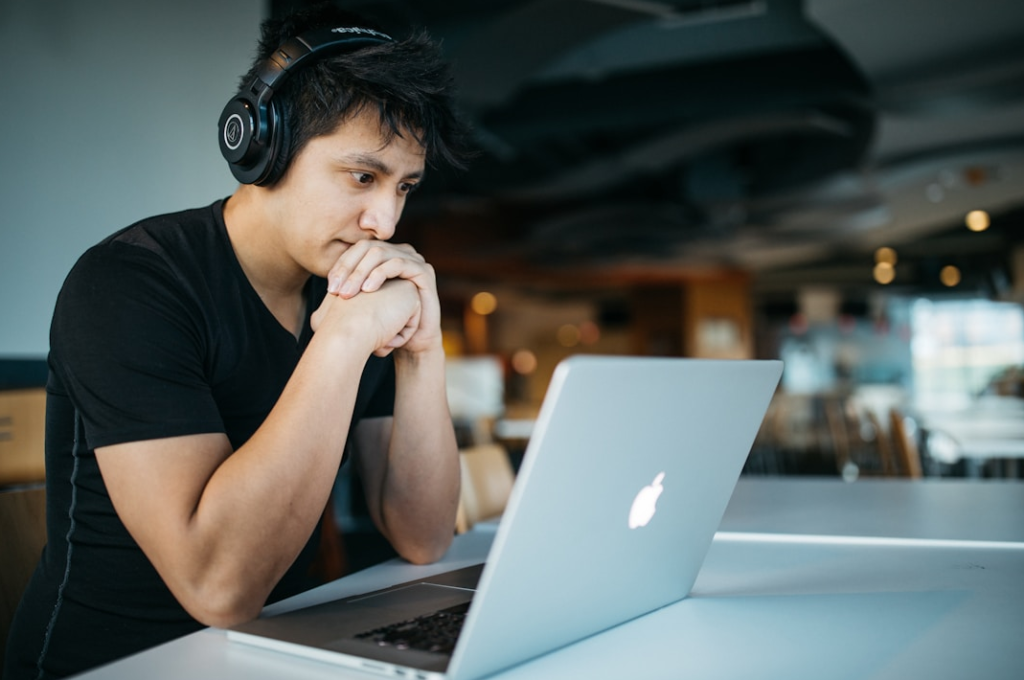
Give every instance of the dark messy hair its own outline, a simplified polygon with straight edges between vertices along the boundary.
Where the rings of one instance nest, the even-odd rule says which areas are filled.
[[[424,30],[418,30],[405,37],[394,36],[395,40],[317,59],[298,67],[274,93],[274,101],[285,123],[279,178],[292,159],[315,137],[332,133],[342,123],[368,109],[379,115],[384,143],[410,134],[426,151],[428,165],[444,164],[463,169],[471,155],[468,129],[456,111],[453,78],[439,46]],[[358,27],[382,30],[362,17],[339,9],[331,2],[323,2],[282,17],[267,19],[262,25],[256,60],[241,82],[243,88],[257,75],[260,63],[269,57],[285,40],[315,28]]]

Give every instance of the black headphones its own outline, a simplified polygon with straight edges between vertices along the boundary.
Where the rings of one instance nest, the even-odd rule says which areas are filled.
[[[287,154],[282,152],[286,134],[282,117],[272,98],[274,91],[300,64],[317,56],[353,51],[362,47],[393,41],[390,36],[372,29],[356,27],[339,27],[309,31],[286,41],[258,66],[257,75],[225,105],[218,122],[218,134],[220,149],[236,179],[241,183],[262,185],[273,183],[282,171]]]

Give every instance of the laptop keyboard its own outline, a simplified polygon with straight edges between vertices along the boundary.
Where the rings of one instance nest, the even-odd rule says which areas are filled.
[[[389,646],[399,649],[414,649],[451,655],[469,607],[469,602],[447,608],[425,615],[358,634],[355,638],[372,640],[382,647]]]

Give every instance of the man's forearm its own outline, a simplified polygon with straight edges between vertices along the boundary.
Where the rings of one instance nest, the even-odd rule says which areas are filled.
[[[410,354],[395,352],[397,387],[393,429],[381,496],[381,514],[385,532],[398,553],[416,564],[436,561],[445,553],[452,539],[459,496],[460,466],[456,441],[445,390],[445,356],[439,345],[436,351]]]
[[[208,571],[202,578],[236,604],[224,604],[221,609],[242,620],[258,613],[267,595],[297,556],[320,517],[333,484],[351,419],[352,406],[362,367],[355,355],[346,361],[339,360],[337,352],[315,337],[271,413],[253,437],[223,462],[209,480],[198,503],[189,530],[206,553]]]

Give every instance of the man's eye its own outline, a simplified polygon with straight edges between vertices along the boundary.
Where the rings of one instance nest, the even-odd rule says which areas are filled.
[[[351,172],[352,175],[358,183],[363,184],[369,184],[373,182],[373,177],[370,173],[360,172]]]
[[[400,191],[405,194],[411,193],[418,188],[418,183],[414,182],[404,182],[399,185]]]

